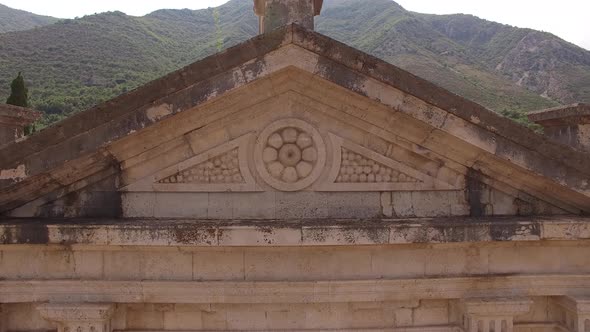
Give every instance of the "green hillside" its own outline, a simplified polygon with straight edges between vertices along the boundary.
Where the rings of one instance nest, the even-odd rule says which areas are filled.
[[[522,121],[526,111],[577,101],[590,101],[590,53],[549,34],[507,26],[464,15],[437,16],[413,13],[388,0],[327,0],[321,16],[317,18],[317,31],[379,57],[492,109]],[[142,17],[133,17],[117,12],[88,16],[74,20],[64,20],[52,25],[26,31],[0,34],[0,100],[7,97],[9,82],[21,70],[28,81],[32,104],[45,113],[44,123],[49,123],[135,88],[148,81],[258,34],[257,19],[253,13],[251,0],[233,0],[220,7],[200,10],[161,10]]]
[[[13,9],[0,4],[0,33],[25,30],[52,24],[58,21],[59,19],[51,17],[33,14],[25,11]]]

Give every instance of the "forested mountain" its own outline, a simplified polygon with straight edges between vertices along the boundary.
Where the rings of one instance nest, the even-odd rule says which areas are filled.
[[[321,16],[317,18],[316,30],[392,63],[496,111],[522,121],[526,111],[579,101],[590,102],[590,52],[550,34],[528,29],[522,29],[491,22],[467,15],[429,15],[409,12],[391,0],[326,0]],[[20,70],[28,81],[33,105],[47,114],[45,121],[50,122],[130,90],[150,80],[256,35],[258,27],[251,0],[233,0],[219,7],[199,10],[159,10],[143,17],[132,17],[119,12],[111,12],[69,20],[31,30],[0,34],[0,101],[8,94],[9,83]]]
[[[24,11],[11,8],[0,4],[0,33],[25,30],[56,23],[59,19],[51,17],[38,15]]]

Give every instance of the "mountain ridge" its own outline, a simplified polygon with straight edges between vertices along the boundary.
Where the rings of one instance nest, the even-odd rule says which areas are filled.
[[[48,25],[59,21],[59,19],[53,17],[34,14],[26,11],[11,8],[0,3],[0,33],[26,30]]]
[[[468,15],[433,15],[410,12],[390,0],[371,0],[371,6],[360,0],[325,0],[323,14],[317,18],[316,31],[383,59],[456,93],[526,124],[526,111],[579,101],[590,101],[590,53],[553,35],[529,29],[522,29],[484,20]],[[17,69],[22,70],[29,81],[33,105],[47,114],[45,122],[49,123],[130,90],[157,77],[254,36],[258,33],[257,20],[252,11],[250,0],[232,0],[224,5],[200,10],[158,10],[142,17],[129,16],[119,12],[111,12],[63,21],[34,30],[0,34],[0,98],[7,94],[6,87]]]

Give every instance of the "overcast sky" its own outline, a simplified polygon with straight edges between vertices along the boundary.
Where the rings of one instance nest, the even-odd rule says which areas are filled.
[[[590,12],[590,0],[562,0],[558,1],[540,0],[496,0],[492,1],[478,0],[398,0],[397,2],[408,10],[424,13],[442,14],[459,13],[472,14],[489,20],[522,27],[527,27],[550,32],[590,50],[590,25],[587,20]],[[131,15],[144,15],[155,10],[165,8],[184,8],[197,9],[217,6],[228,1],[226,0],[103,0],[98,1],[78,0],[0,0],[0,2],[10,7],[21,9],[40,14],[63,18],[72,18],[107,11],[119,10]]]

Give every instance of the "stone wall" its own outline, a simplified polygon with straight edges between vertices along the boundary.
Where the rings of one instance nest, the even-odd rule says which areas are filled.
[[[423,300],[421,301],[410,301],[359,303],[284,304],[282,305],[246,304],[227,305],[213,304],[117,304],[112,318],[112,326],[113,330],[144,331],[154,330],[163,331],[291,331],[325,331],[329,330],[348,331],[388,331],[455,332],[460,330],[462,314],[459,300]],[[34,303],[3,306],[8,318],[5,323],[6,331],[14,332],[37,331],[50,331],[55,329],[55,325],[42,318]],[[551,322],[549,297],[534,298],[528,312],[515,317],[516,332],[550,332],[557,331]]]
[[[59,324],[43,318],[66,319],[68,310],[86,305],[75,303],[94,302],[106,304],[113,308],[108,320],[115,330],[143,331],[150,330],[179,331],[213,330],[218,331],[313,331],[336,330],[359,331],[448,331],[476,331],[464,326],[469,319],[496,324],[515,327],[506,331],[530,332],[559,331],[558,326],[573,323],[581,309],[572,309],[563,294],[590,295],[576,277],[590,273],[589,243],[584,242],[548,242],[401,245],[358,247],[239,247],[231,248],[56,246],[0,246],[0,301],[4,301],[2,332],[53,331]],[[70,306],[54,308],[52,303],[74,303]],[[482,303],[468,299],[487,298]],[[92,306],[83,312],[98,310]],[[259,292],[269,292],[270,297]]]

